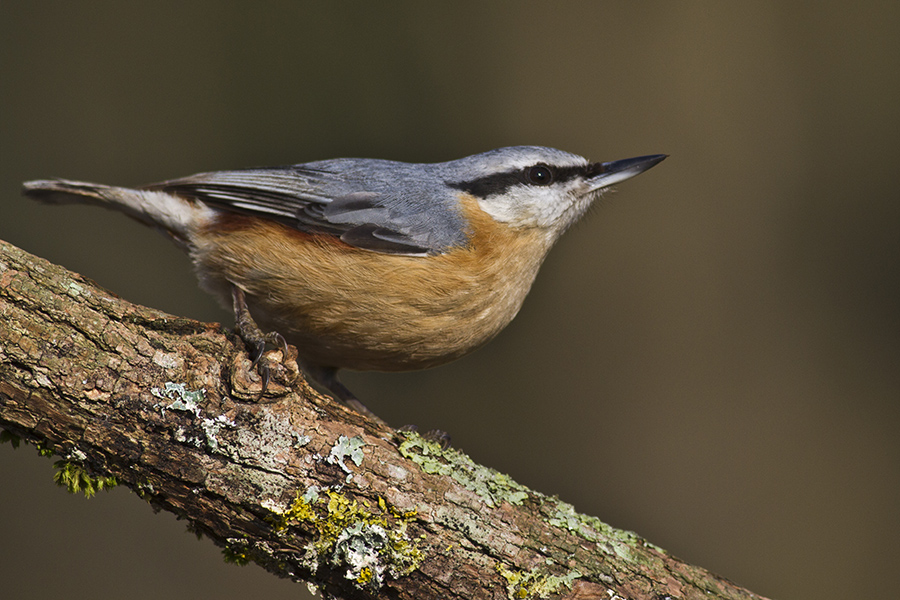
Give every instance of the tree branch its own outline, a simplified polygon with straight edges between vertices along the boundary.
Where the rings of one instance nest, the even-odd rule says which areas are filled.
[[[759,597],[699,568],[687,565],[632,533],[613,529],[595,518],[576,513],[570,505],[521,486],[504,475],[478,465],[457,450],[443,450],[414,434],[400,434],[375,424],[312,390],[298,374],[294,355],[273,360],[273,379],[264,398],[257,400],[261,389],[240,340],[217,325],[182,319],[123,301],[86,279],[0,241],[0,427],[63,456],[70,484],[118,481],[152,504],[188,520],[193,528],[226,549],[226,557],[239,563],[250,559],[276,575],[314,583],[327,596],[346,598],[448,599],[461,598],[755,598]]]

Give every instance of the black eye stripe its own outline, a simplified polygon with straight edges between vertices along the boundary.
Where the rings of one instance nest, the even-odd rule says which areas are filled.
[[[491,174],[470,181],[454,182],[447,182],[448,186],[468,193],[474,196],[482,198],[504,193],[516,185],[536,185],[529,181],[527,175],[530,169],[537,167],[547,168],[551,173],[553,183],[565,182],[578,177],[590,178],[603,172],[602,163],[591,163],[586,165],[557,167],[541,163],[523,168]]]

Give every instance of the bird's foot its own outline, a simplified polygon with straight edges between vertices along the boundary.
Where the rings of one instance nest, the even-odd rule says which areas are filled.
[[[261,389],[255,398],[259,401],[268,391],[272,373],[271,362],[265,355],[267,348],[274,347],[282,351],[282,364],[290,358],[288,346],[283,336],[277,332],[264,333],[255,322],[249,311],[243,291],[236,286],[232,286],[232,293],[236,327],[236,331],[241,338],[249,348],[249,355],[252,361],[250,371],[255,369],[260,379]]]
[[[331,396],[356,412],[367,417],[380,425],[389,426],[386,422],[368,408],[341,382],[337,378],[337,369],[332,367],[324,367],[304,362],[301,369],[314,381],[328,392]]]
[[[451,447],[451,436],[445,431],[437,429],[433,429],[419,435],[424,439],[437,444],[445,450]],[[418,426],[411,424],[400,427],[397,431],[402,434],[408,432],[418,432]]]

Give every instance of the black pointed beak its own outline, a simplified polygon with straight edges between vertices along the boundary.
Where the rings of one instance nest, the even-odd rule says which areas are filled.
[[[605,188],[638,175],[658,164],[669,155],[657,154],[594,164],[597,174],[588,179],[591,191]]]

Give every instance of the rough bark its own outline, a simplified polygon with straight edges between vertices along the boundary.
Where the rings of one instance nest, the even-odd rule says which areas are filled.
[[[218,325],[182,319],[128,303],[81,277],[0,241],[0,428],[54,452],[65,459],[67,472],[87,485],[111,476],[154,505],[188,520],[193,528],[226,549],[226,557],[236,561],[253,560],[276,575],[314,583],[327,597],[419,599],[490,598],[755,598],[759,597],[698,567],[687,565],[632,533],[613,529],[595,518],[576,513],[570,505],[521,486],[504,475],[478,465],[456,450],[444,450],[413,434],[400,434],[372,423],[312,390],[297,372],[293,357],[274,356],[277,367],[265,398],[240,341]]]

